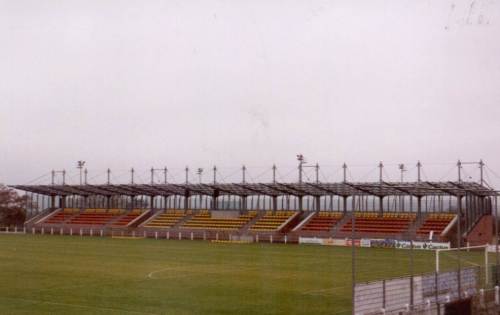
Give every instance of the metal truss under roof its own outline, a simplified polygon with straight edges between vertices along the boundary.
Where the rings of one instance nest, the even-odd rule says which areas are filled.
[[[20,190],[33,193],[52,196],[67,196],[71,195],[88,196],[94,195],[109,196],[120,195],[137,196],[141,195],[150,196],[169,196],[178,195],[182,196],[203,195],[213,196],[228,195],[242,196],[261,195],[274,197],[290,195],[295,196],[313,196],[317,197],[334,195],[347,197],[352,196],[367,195],[383,197],[388,196],[413,196],[417,197],[438,195],[461,196],[469,194],[482,197],[498,195],[496,191],[475,182],[368,182],[309,183],[237,183],[227,184],[223,183],[209,184],[145,184],[89,185],[16,185],[11,187]]]

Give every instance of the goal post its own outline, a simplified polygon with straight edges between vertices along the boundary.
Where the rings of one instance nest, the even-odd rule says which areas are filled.
[[[442,267],[448,264],[452,265],[457,263],[459,259],[462,266],[465,267],[475,266],[484,269],[484,279],[486,284],[490,282],[489,267],[489,250],[488,252],[489,245],[482,245],[478,246],[467,246],[459,248],[441,249],[435,249],[435,269],[436,273],[444,271]]]

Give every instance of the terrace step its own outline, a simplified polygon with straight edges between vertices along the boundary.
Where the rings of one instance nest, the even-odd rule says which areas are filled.
[[[52,213],[54,214],[57,211],[62,209],[59,208],[46,208],[40,212],[30,217],[24,224],[27,226],[27,225],[31,225],[35,223],[41,219],[47,216]]]
[[[129,223],[128,227],[136,227],[140,226],[143,222],[148,220],[153,214],[154,216],[154,211],[152,210],[147,210],[141,214],[135,219],[130,222],[132,223]]]
[[[343,217],[343,214],[339,212],[320,211],[315,213],[306,223],[302,225],[300,231],[307,232],[325,232],[329,233]]]
[[[106,226],[114,228],[127,228],[131,227],[131,223],[133,225],[137,219],[144,215],[148,215],[146,214],[150,212],[150,210],[134,209],[119,215],[118,215],[112,220],[106,224]]]
[[[345,225],[347,222],[351,220],[352,216],[352,214],[347,212],[344,212],[344,214],[341,220],[333,227],[332,228],[330,232],[334,235],[338,232],[339,232],[341,227]]]
[[[63,218],[59,221],[55,222],[46,222],[48,221],[52,221],[53,218],[58,215],[63,215],[63,214],[65,210],[64,209],[60,209],[55,211],[51,215],[40,222],[36,222],[36,224],[68,224],[68,222],[80,214],[80,212],[66,213],[65,213]]]
[[[406,234],[405,237],[409,239],[415,239],[417,234],[417,231],[422,225],[424,223],[427,216],[426,214],[422,214],[419,216],[417,216],[416,220],[411,224],[410,225]]]
[[[256,232],[276,232],[286,227],[290,223],[297,218],[298,213],[294,211],[266,211],[264,215],[252,225],[249,229],[249,231]]]
[[[234,214],[239,214],[238,217],[224,217],[212,216],[213,211],[212,214],[208,213],[201,213],[196,214],[189,220],[180,226],[180,228],[185,229],[195,229],[228,230],[239,230],[246,224],[253,219],[256,214],[256,211],[252,211],[247,214],[242,214],[236,213]]]
[[[249,231],[250,227],[251,227],[261,218],[265,215],[265,211],[257,211],[257,215],[240,229],[241,233],[245,233]]]
[[[193,213],[189,214],[186,214],[181,220],[177,221],[177,223],[170,227],[173,228],[178,228],[184,224],[184,223],[193,218],[195,214]]]

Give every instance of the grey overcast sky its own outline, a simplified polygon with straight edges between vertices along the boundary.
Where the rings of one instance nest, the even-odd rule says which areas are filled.
[[[255,180],[269,180],[269,167],[276,162],[283,180],[294,180],[295,154],[303,153],[311,163],[320,162],[323,180],[340,180],[339,165],[345,161],[351,166],[352,179],[369,180],[376,176],[376,164],[381,160],[386,163],[386,176],[397,179],[397,163],[408,163],[408,179],[414,179],[414,164],[420,158],[429,179],[455,178],[454,164],[459,158],[468,161],[482,159],[500,176],[500,0],[348,0],[312,1],[300,0],[96,1],[0,0],[0,182],[11,184],[28,182],[55,169],[68,169],[70,181],[74,179],[76,160],[86,160],[93,181],[104,181],[104,170],[110,167],[116,180],[127,181],[126,172],[132,166],[139,170],[139,177],[147,181],[147,168],[168,166],[178,181],[183,179],[182,168],[189,164],[191,168],[204,167],[206,181],[211,177],[208,169],[215,164],[220,168],[220,178],[232,182],[239,177],[238,168],[245,162]],[[476,180],[477,167],[469,166],[466,172]],[[489,172],[490,182],[499,186],[500,178]]]

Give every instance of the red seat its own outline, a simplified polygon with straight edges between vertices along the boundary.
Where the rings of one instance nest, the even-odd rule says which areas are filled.
[[[355,230],[359,232],[374,233],[381,233],[394,234],[401,233],[408,229],[410,224],[415,217],[407,215],[406,216],[394,217],[399,215],[397,214],[389,214],[389,217],[381,216],[374,216],[360,217],[356,218],[355,226]],[[348,221],[342,226],[341,231],[344,232],[348,232],[352,230],[352,222]]]

